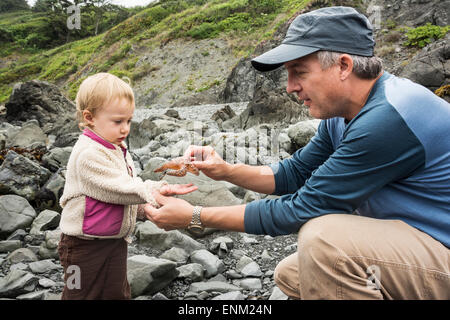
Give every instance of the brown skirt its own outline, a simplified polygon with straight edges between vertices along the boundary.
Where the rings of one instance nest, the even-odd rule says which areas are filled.
[[[61,234],[61,239],[58,248],[61,264],[64,269],[64,280],[65,284],[62,295],[62,300],[117,300],[130,299],[130,288],[127,279],[127,243],[123,238],[117,239],[103,239],[85,240],[72,236]]]

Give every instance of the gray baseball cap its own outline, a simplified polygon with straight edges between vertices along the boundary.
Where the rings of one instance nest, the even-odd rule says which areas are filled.
[[[253,67],[259,71],[271,71],[281,66],[286,62],[308,55],[317,51],[323,50],[339,52],[363,56],[373,56],[375,43],[373,36],[372,26],[368,19],[364,15],[357,12],[354,8],[337,6],[339,7],[329,7],[316,10],[297,16],[290,25],[282,44],[263,54],[251,60]]]

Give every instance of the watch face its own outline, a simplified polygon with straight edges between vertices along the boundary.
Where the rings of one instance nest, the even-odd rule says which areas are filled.
[[[190,225],[188,228],[189,231],[195,234],[201,234],[203,232],[204,228],[202,226],[196,225]]]

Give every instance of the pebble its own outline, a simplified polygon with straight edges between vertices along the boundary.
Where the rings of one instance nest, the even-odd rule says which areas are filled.
[[[50,288],[56,286],[56,282],[50,279],[46,278],[40,278],[38,282],[41,287],[46,288]]]

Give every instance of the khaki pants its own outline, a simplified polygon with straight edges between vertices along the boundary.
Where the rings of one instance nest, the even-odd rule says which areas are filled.
[[[435,239],[400,220],[383,220],[345,214],[331,214],[312,219],[300,228],[298,239],[298,251],[280,262],[275,270],[275,281],[282,291],[294,299],[450,299],[450,250]]]

